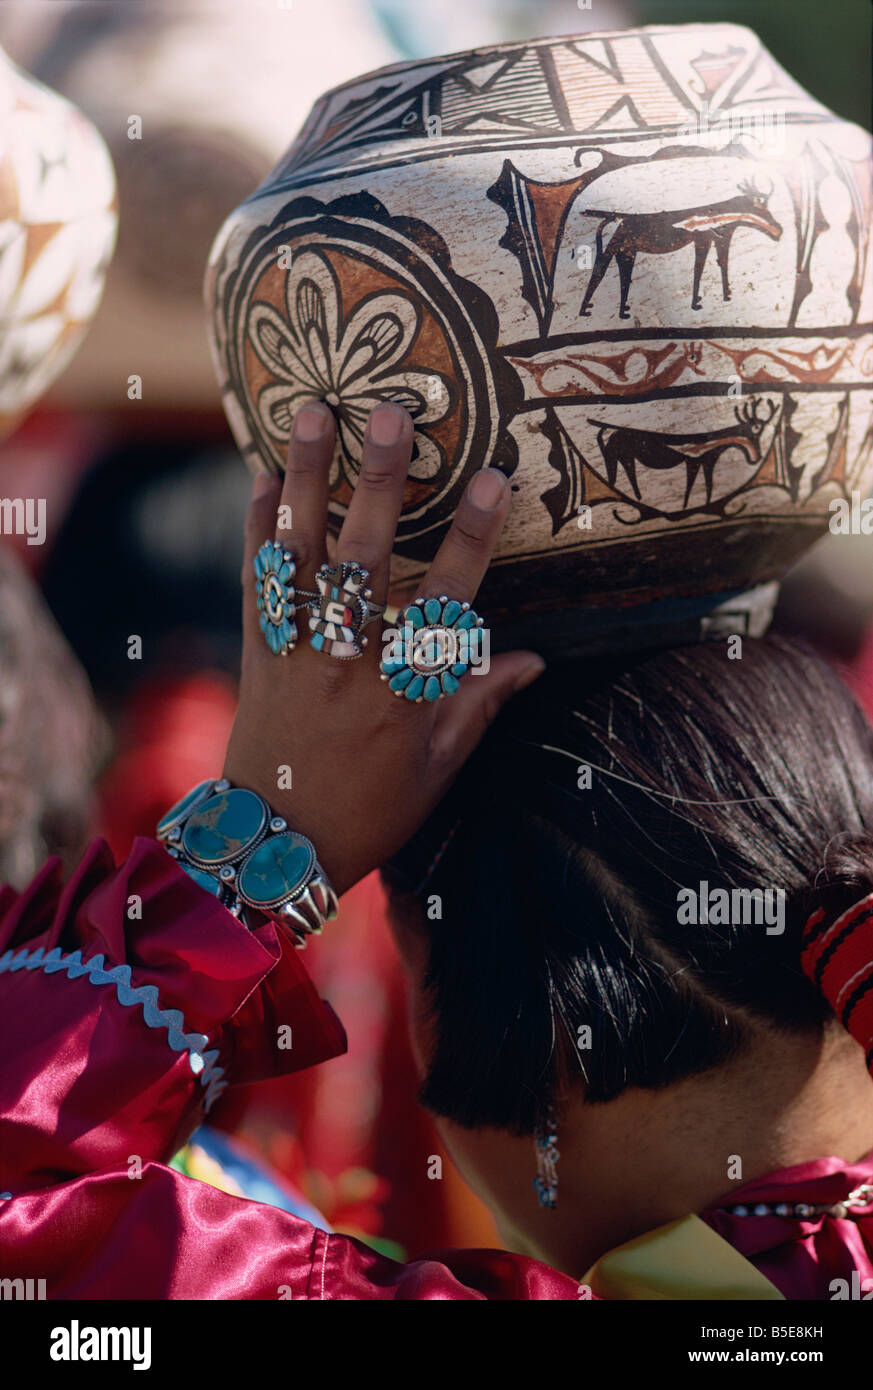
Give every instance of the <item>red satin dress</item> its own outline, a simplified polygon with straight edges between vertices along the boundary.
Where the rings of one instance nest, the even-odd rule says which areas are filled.
[[[118,869],[105,843],[95,841],[65,886],[58,861],[49,861],[25,892],[0,891],[0,1277],[45,1279],[48,1298],[121,1299],[578,1300],[578,1281],[535,1260],[495,1250],[443,1250],[403,1265],[350,1237],[327,1233],[286,1212],[220,1191],[167,1166],[228,1082],[260,1080],[314,1065],[346,1050],[344,1028],[310,983],[300,956],[270,922],[250,932],[189,878],[156,842],[140,838]],[[808,1220],[732,1215],[717,1207],[699,1215],[790,1299],[829,1299],[834,1279],[873,1292],[873,1201],[843,1220],[827,1215]],[[732,1190],[729,1203],[836,1203],[873,1176],[873,1155],[855,1166],[825,1157]]]

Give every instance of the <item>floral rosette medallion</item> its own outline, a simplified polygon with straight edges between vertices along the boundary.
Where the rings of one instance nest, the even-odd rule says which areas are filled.
[[[293,650],[297,639],[297,629],[295,620],[296,592],[293,584],[296,568],[292,556],[277,543],[268,541],[262,545],[254,560],[257,602],[260,626],[269,647],[275,654],[284,655]]]
[[[438,598],[417,599],[401,611],[380,666],[381,678],[397,696],[416,702],[424,701],[432,702],[456,692],[461,679],[478,658],[478,633],[484,622],[468,604],[442,596]]]

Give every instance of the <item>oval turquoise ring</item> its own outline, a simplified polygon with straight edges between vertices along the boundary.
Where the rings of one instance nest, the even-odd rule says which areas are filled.
[[[284,655],[293,650],[297,640],[297,628],[294,614],[298,605],[294,582],[296,567],[291,553],[275,542],[267,541],[262,545],[254,559],[254,565],[259,623],[268,646],[274,654]]]
[[[397,696],[414,702],[425,701],[431,702],[455,693],[461,679],[475,662],[476,654],[473,650],[473,634],[484,626],[484,620],[475,613],[469,604],[442,596],[438,598],[418,598],[399,612],[395,629],[386,631],[386,650],[380,665],[380,677]]]

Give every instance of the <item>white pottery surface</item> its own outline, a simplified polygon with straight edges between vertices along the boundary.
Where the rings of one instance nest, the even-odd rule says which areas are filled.
[[[82,352],[53,393],[54,400],[80,408],[117,409],[119,344],[135,354],[129,370],[142,376],[144,409],[219,409],[219,397],[203,326],[202,273],[215,232],[232,209],[267,175],[322,88],[390,59],[392,50],[359,0],[322,0],[314,7],[297,0],[289,7],[267,0],[221,3],[217,0],[109,0],[96,6],[75,0],[1,0],[0,43],[8,29],[10,49],[23,66],[39,74],[83,110],[107,141],[116,170],[121,226],[103,305]],[[140,118],[141,131],[130,131],[133,115]]]
[[[78,347],[97,308],[116,236],[115,185],[111,161],[100,135],[75,107],[22,72],[0,52],[0,434],[7,432],[64,369]]]

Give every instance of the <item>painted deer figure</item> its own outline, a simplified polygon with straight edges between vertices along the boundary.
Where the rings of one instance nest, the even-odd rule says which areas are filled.
[[[621,289],[620,318],[629,319],[628,299],[637,253],[669,254],[693,243],[695,251],[692,309],[701,310],[700,283],[710,250],[714,247],[721,272],[724,301],[731,300],[728,265],[731,239],[740,226],[753,228],[776,240],[781,238],[782,228],[769,211],[768,204],[773,188],[764,193],[750,182],[739,185],[740,195],[714,204],[671,212],[643,213],[623,213],[600,209],[583,209],[584,215],[602,218],[596,234],[596,257],[579,313],[589,317],[591,300],[613,259],[617,262]],[[614,222],[615,226],[608,243],[604,245],[604,230]]]
[[[649,469],[662,470],[685,466],[686,486],[683,509],[688,507],[691,494],[699,475],[703,471],[707,505],[711,504],[716,466],[726,450],[736,449],[742,452],[750,466],[762,463],[761,436],[777,411],[777,405],[772,400],[752,398],[734,409],[737,425],[696,435],[666,434],[607,424],[593,420],[588,423],[598,426],[598,441],[610,486],[615,487],[620,465],[624,470],[638,501],[641,497],[636,471],[637,464]]]

